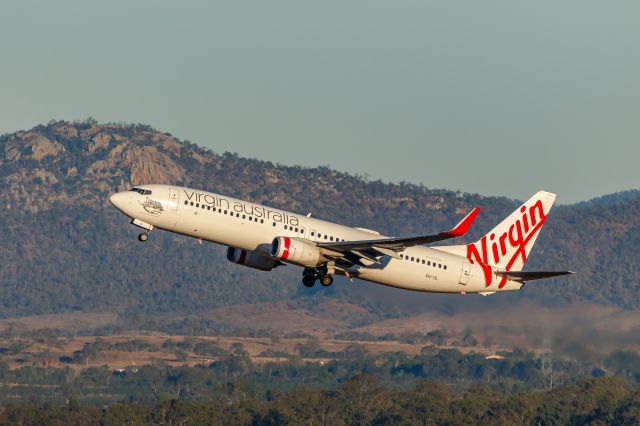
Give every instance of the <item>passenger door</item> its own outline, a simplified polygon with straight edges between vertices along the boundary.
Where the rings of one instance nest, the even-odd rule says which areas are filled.
[[[459,283],[465,285],[467,284],[469,279],[470,273],[470,266],[469,262],[465,261],[462,261],[461,275],[460,276]]]
[[[177,210],[179,199],[179,190],[175,188],[169,188],[169,201],[167,206],[168,210],[175,211]]]

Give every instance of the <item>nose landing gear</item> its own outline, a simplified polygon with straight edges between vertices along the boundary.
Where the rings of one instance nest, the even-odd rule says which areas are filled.
[[[138,235],[138,239],[140,242],[144,242],[148,240],[149,234],[149,233],[154,227],[154,226],[148,223],[142,221],[138,219],[133,219],[131,222],[132,224],[137,226],[143,229],[145,231],[144,232]]]

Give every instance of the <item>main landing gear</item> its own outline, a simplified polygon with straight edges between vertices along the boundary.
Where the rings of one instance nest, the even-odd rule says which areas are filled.
[[[314,286],[316,281],[319,281],[322,286],[327,287],[333,284],[333,276],[327,273],[327,267],[321,267],[319,268],[306,268],[303,273],[302,281],[303,285],[310,288]]]
[[[332,285],[333,281],[333,277],[330,275],[325,275],[321,277],[320,278],[320,284],[326,287]]]
[[[317,278],[308,276],[303,276],[302,281],[303,285],[306,287],[310,288],[314,286]]]

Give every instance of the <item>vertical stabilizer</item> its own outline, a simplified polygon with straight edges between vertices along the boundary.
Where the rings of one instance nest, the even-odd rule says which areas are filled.
[[[544,191],[539,191],[478,241],[467,246],[467,256],[471,262],[494,266],[501,270],[512,271],[520,271],[525,263],[552,206],[556,198],[555,194]]]

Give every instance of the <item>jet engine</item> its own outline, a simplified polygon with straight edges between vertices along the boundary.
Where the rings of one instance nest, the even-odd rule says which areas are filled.
[[[317,246],[309,242],[295,238],[285,237],[275,237],[272,243],[270,254],[277,259],[285,261],[302,266],[309,267],[316,267],[323,263],[325,260]]]
[[[283,264],[280,262],[261,255],[253,251],[249,251],[232,247],[229,247],[227,251],[227,259],[232,262],[238,264],[263,271],[269,271],[278,266]]]

